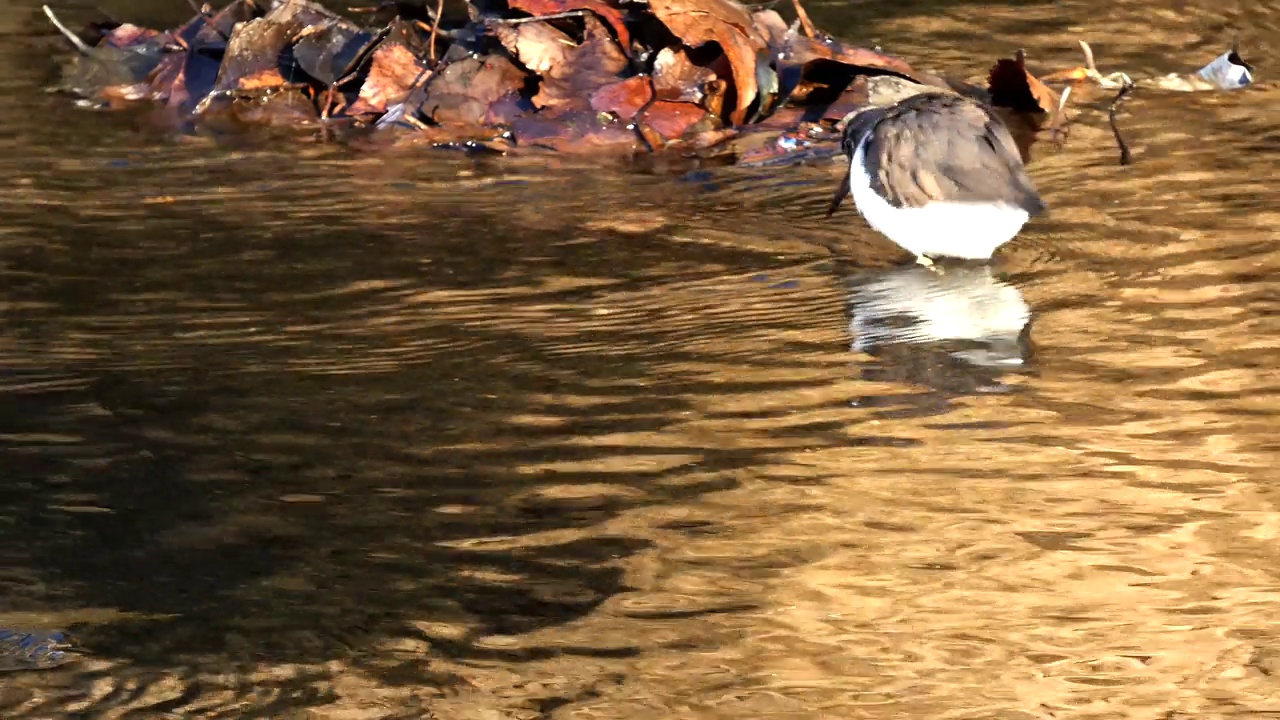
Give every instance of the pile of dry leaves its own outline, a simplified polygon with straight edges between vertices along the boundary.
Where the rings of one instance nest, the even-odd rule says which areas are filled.
[[[446,17],[443,0],[433,8],[392,0],[372,8],[352,8],[361,24],[308,0],[234,0],[223,8],[199,7],[193,19],[173,30],[160,31],[112,21],[93,23],[77,34],[67,29],[47,6],[46,14],[80,51],[62,85],[95,104],[116,107],[147,100],[158,105],[171,122],[186,123],[219,120],[340,131],[400,128],[410,131],[392,136],[430,143],[506,150],[533,147],[560,151],[629,153],[662,150],[766,158],[828,139],[838,122],[868,99],[868,79],[889,78],[944,89],[977,92],[995,104],[1035,116],[1055,127],[1063,121],[1059,95],[1026,72],[1021,55],[993,66],[988,89],[965,87],[916,70],[901,59],[845,44],[815,29],[796,0],[792,24],[773,9],[752,11],[732,0],[466,0],[465,15]]]

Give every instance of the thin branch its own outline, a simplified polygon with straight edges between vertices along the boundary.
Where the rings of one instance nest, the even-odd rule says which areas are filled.
[[[585,16],[586,12],[581,10],[576,10],[529,17],[509,19],[501,18],[486,18],[484,22],[505,25],[515,25],[533,22],[539,22],[570,18],[581,17]]]
[[[1116,117],[1118,106],[1135,87],[1132,81],[1128,81],[1122,87],[1110,104],[1109,113],[1109,123],[1120,151],[1119,165],[1124,166],[1131,164],[1132,160],[1129,147],[1122,137],[1117,124]]]
[[[1059,99],[1058,105],[1050,123],[1050,137],[1052,142],[1061,148],[1063,131],[1066,121],[1065,109],[1072,91],[1072,86],[1068,85],[1064,89],[1062,94]]]
[[[1079,40],[1078,43],[1083,53],[1085,60],[1086,68],[1095,76],[1099,74],[1095,63],[1093,52],[1089,44],[1084,40]]]
[[[436,41],[442,16],[444,11],[444,0],[438,0],[435,15],[432,24],[428,42],[429,44],[429,60],[434,68],[437,61],[436,52]]]
[[[88,55],[92,54],[93,49],[87,44],[77,35],[63,25],[48,5],[43,5],[42,8],[45,14],[57,30],[75,46],[77,50],[83,54]]]
[[[815,27],[801,3],[801,0],[792,0],[793,7],[801,23],[806,36],[810,38],[815,38],[817,33]]]
[[[192,7],[200,18],[204,20],[205,26],[214,31],[220,37],[224,40],[229,40],[229,36],[221,31],[213,22],[215,18],[210,7],[207,3],[202,6],[198,4],[198,0],[187,0],[188,4]]]

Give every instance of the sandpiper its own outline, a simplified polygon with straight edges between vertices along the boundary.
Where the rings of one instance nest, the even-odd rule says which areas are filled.
[[[1046,207],[1025,170],[1018,148],[1007,127],[991,108],[966,96],[941,92],[920,92],[888,105],[868,107],[849,118],[843,134],[842,148],[851,165],[830,203],[827,215],[833,214],[847,195],[851,195],[859,214],[876,230],[917,257],[919,263],[929,266],[935,257],[987,261],[997,248],[1013,239],[1031,217],[1043,213]]]

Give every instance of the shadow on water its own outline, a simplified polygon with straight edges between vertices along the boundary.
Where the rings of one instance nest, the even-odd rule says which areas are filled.
[[[620,347],[585,325],[552,342],[507,329],[529,307],[552,306],[570,320],[592,306],[592,290],[539,290],[538,272],[522,260],[534,238],[488,223],[483,249],[468,232],[433,236],[419,244],[446,261],[421,270],[411,253],[369,259],[363,247],[396,245],[406,238],[362,235],[360,246],[318,247],[300,235],[296,257],[282,247],[265,273],[244,274],[233,248],[198,239],[235,237],[239,229],[206,217],[199,232],[149,238],[99,227],[90,249],[67,247],[68,257],[11,261],[5,273],[45,285],[37,294],[59,299],[56,314],[27,309],[24,323],[11,326],[6,355],[41,366],[6,373],[0,411],[8,448],[0,547],[8,548],[10,567],[34,568],[46,593],[12,605],[12,611],[109,607],[123,615],[114,622],[77,628],[81,645],[143,668],[186,664],[195,672],[226,671],[228,663],[317,664],[338,659],[389,684],[457,681],[449,673],[432,675],[424,650],[457,661],[516,662],[558,655],[620,657],[638,652],[634,644],[505,648],[480,638],[528,634],[580,618],[627,588],[622,563],[651,544],[644,539],[598,532],[624,512],[732,488],[732,470],[755,465],[770,449],[566,444],[563,439],[652,434],[690,409],[688,397],[730,388],[664,374],[662,366],[700,357],[671,347],[659,356],[636,350],[661,345],[666,330],[638,325],[620,331]],[[625,260],[541,233],[535,239],[548,261],[589,272],[644,257],[633,243]],[[349,267],[373,289],[334,298],[325,267]],[[434,321],[435,300],[451,293],[475,294],[480,300],[451,319]],[[95,257],[114,272],[77,278],[63,273]],[[361,322],[392,324],[365,338],[386,347],[360,346]],[[707,265],[725,262],[712,247],[699,253]],[[326,700],[292,694],[288,708]],[[76,350],[57,346],[74,335],[84,344]],[[412,278],[412,284],[373,281],[388,276]],[[377,372],[380,353],[394,365]],[[503,298],[503,288],[527,289]]]
[[[548,717],[1036,717],[1233,715],[1267,710],[1276,694],[1274,421],[1280,396],[1268,361],[1277,342],[1272,161],[1274,85],[1223,96],[1136,96],[1128,107],[1136,164],[1117,169],[1104,114],[1082,105],[1065,150],[1037,149],[1032,169],[1052,208],[989,268],[890,267],[854,213],[822,217],[837,168],[706,170],[681,175],[426,154],[389,159],[322,147],[157,138],[126,117],[71,112],[61,98],[31,97],[30,63],[0,67],[0,92],[30,101],[0,105],[0,214],[0,627],[69,628],[88,657],[48,671],[4,674],[0,710],[7,717]],[[813,14],[866,13],[845,37],[886,36],[886,49],[977,75],[1016,44],[1044,63],[1073,64],[1075,24],[1118,65],[1178,70],[1191,49],[1217,48],[1226,17],[1206,2],[1161,15],[1135,2],[995,5],[815,5]],[[1262,2],[1244,39],[1274,68],[1276,9]],[[827,255],[840,242],[858,263]]]

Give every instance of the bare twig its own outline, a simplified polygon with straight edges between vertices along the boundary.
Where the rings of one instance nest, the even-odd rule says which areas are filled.
[[[1122,101],[1136,86],[1130,81],[1124,84],[1111,103],[1109,109],[1109,123],[1120,151],[1119,165],[1123,166],[1131,164],[1132,160],[1129,147],[1122,137],[1117,124],[1116,115],[1118,107]]]
[[[1060,147],[1062,143],[1063,129],[1065,125],[1066,121],[1065,109],[1072,90],[1072,86],[1068,85],[1064,89],[1062,94],[1059,99],[1058,105],[1050,123],[1050,136],[1051,142]]]
[[[792,0],[792,4],[806,36],[810,38],[816,37],[816,29],[810,18],[802,5],[800,0]]]
[[[1097,70],[1093,53],[1089,44],[1084,40],[1079,40],[1078,43],[1084,55],[1086,67],[1091,73],[1095,75],[1099,74]]]
[[[77,35],[63,25],[48,5],[43,5],[42,8],[45,14],[56,29],[74,45],[79,52],[86,55],[92,54],[93,49],[87,44]]]
[[[204,20],[205,26],[217,33],[223,40],[229,40],[229,36],[221,31],[213,22],[214,18],[211,7],[207,3],[202,6],[198,4],[198,0],[187,0],[188,4],[194,9],[198,16]]]
[[[507,25],[515,25],[533,22],[538,22],[547,21],[585,16],[586,12],[581,10],[576,10],[529,17],[508,19],[504,18],[486,18],[484,22],[489,23]]]
[[[347,107],[348,103],[344,95],[339,92],[340,88],[358,77],[364,65],[372,55],[373,51],[390,32],[392,26],[390,24],[378,30],[348,67],[352,70],[348,75],[336,79],[329,86],[325,95],[325,101],[321,116],[321,120],[328,120],[333,114],[338,113]]]
[[[436,41],[442,16],[444,11],[444,0],[438,0],[435,15],[432,24],[428,42],[429,46],[429,60],[434,68],[437,61],[436,50]]]

